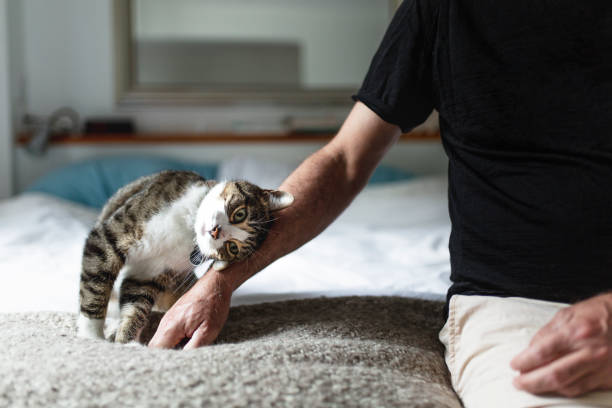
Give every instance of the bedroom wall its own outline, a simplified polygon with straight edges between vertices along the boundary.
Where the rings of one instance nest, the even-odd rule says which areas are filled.
[[[299,49],[298,72],[304,87],[341,86],[355,87],[365,75],[371,55],[384,33],[389,19],[390,3],[386,0],[259,0],[255,2],[251,0],[209,0],[205,2],[189,0],[169,2],[165,0],[136,0],[134,34],[138,41],[147,40],[200,40],[211,41],[215,39],[244,41],[244,39],[277,42],[281,39],[292,42]],[[343,59],[337,58],[339,48],[343,51]],[[147,67],[142,67],[142,73],[147,77]],[[350,10],[345,6],[350,3]]]
[[[22,16],[26,104],[28,113],[46,115],[64,105],[73,106],[83,115],[106,113],[114,109],[111,34],[111,0],[21,0],[23,12]]]
[[[63,106],[73,106],[82,117],[105,115],[128,115],[134,119],[139,130],[146,132],[156,131],[169,132],[201,132],[247,126],[266,127],[289,115],[334,115],[343,119],[351,106],[286,106],[266,104],[198,107],[170,106],[118,108],[115,102],[114,83],[112,0],[2,0],[21,4],[18,10],[13,13],[12,20],[20,29],[20,35],[11,37],[11,45],[21,53],[15,105],[21,107],[19,111],[44,116]],[[16,180],[17,191],[21,191],[38,176],[63,164],[89,157],[136,150],[119,146],[80,146],[76,147],[53,147],[47,156],[41,158],[33,157],[20,148],[15,156]],[[280,146],[220,145],[195,147],[186,145],[157,147],[147,146],[140,148],[140,152],[204,159],[211,157],[219,159],[230,156],[263,155],[266,149],[274,152],[274,156],[291,162],[304,157],[317,148],[317,144]],[[446,171],[446,160],[439,142],[418,144],[400,144],[389,153],[386,162],[421,173],[436,173]]]
[[[249,105],[210,107],[151,107],[118,109],[115,104],[114,83],[112,0],[21,0],[23,9],[22,22],[24,34],[23,40],[26,84],[25,96],[28,113],[48,116],[53,110],[65,105],[73,107],[84,117],[93,115],[126,114],[134,117],[141,131],[167,130],[200,131],[233,123],[238,118],[242,121],[252,121],[260,123],[277,121],[289,114],[300,112],[315,114],[322,113],[345,115],[348,107],[303,107],[262,105]]]
[[[22,2],[14,0],[7,0],[8,36],[9,71],[11,104],[13,124],[14,128],[20,122],[21,118],[25,111],[25,85],[24,62],[23,26],[21,23],[23,16]]]
[[[8,27],[7,0],[0,0],[0,198],[6,198],[11,196],[13,192],[13,156],[11,104],[9,80],[9,61],[8,54],[9,50],[8,39]]]

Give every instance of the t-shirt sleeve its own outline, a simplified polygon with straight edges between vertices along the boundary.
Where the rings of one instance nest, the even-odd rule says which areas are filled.
[[[399,126],[403,132],[407,132],[424,121],[434,108],[433,97],[432,70],[433,46],[433,34],[435,29],[434,8],[431,0],[404,0],[396,12],[372,61],[367,74],[359,91],[352,97],[356,101],[361,101],[385,121]]]

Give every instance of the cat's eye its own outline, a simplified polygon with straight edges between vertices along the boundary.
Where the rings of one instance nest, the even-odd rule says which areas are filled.
[[[239,249],[237,244],[236,243],[232,241],[228,241],[227,244],[227,249],[231,254],[236,255],[239,253]]]
[[[247,215],[247,211],[245,207],[241,207],[235,211],[232,215],[232,219],[231,222],[234,223],[238,223],[242,222],[246,219]]]

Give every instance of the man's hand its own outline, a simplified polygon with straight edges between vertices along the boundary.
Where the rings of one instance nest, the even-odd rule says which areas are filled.
[[[534,394],[555,393],[568,397],[574,397],[595,390],[612,389],[612,293],[595,297],[560,310],[548,324],[538,331],[527,348],[512,360],[511,367],[521,373],[515,378],[514,385],[518,388]]]
[[[213,342],[221,330],[228,316],[232,291],[232,287],[226,283],[224,277],[220,272],[210,269],[196,284],[173,305],[163,317],[155,334],[147,346],[157,348],[172,348],[185,339],[190,339],[183,349],[190,349],[209,344]]]

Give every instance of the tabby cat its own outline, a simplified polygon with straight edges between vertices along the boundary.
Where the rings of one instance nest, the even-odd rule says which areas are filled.
[[[219,182],[206,180],[196,173],[181,171],[165,171],[137,180],[120,189],[107,202],[86,241],[83,254],[80,287],[80,312],[78,322],[78,336],[90,338],[103,338],[103,328],[108,304],[115,281],[120,276],[119,294],[120,322],[114,337],[115,342],[126,343],[137,339],[153,307],[166,310],[195,282],[194,267],[205,259],[214,260],[212,267],[219,270],[252,254],[267,236],[273,212],[288,206],[294,201],[292,195],[285,192],[262,189],[246,181]]]

